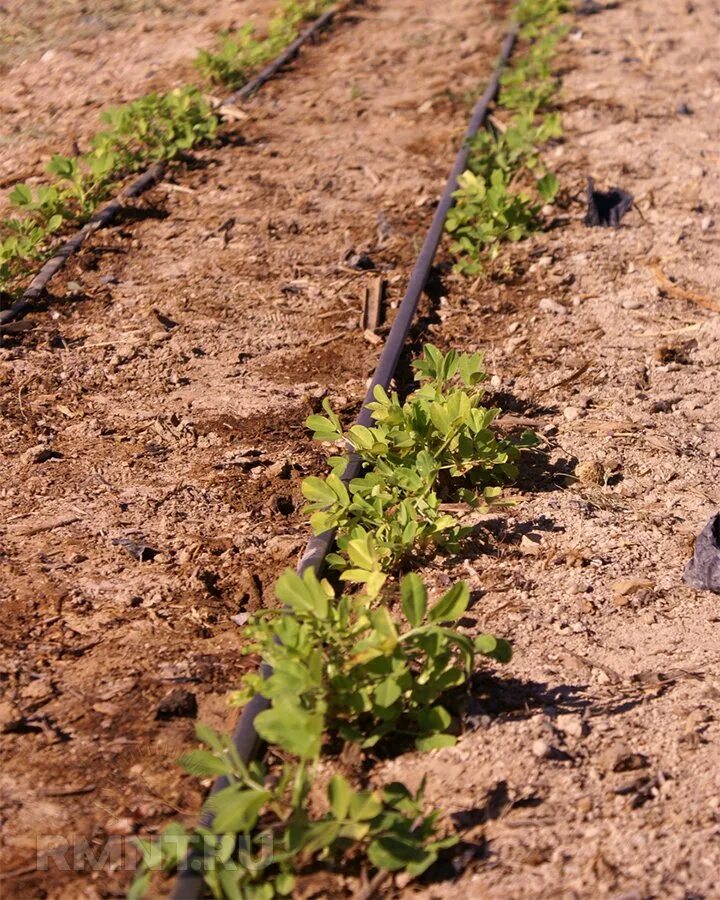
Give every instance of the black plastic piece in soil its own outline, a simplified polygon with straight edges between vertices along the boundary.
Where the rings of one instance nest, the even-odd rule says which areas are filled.
[[[589,227],[619,227],[621,221],[625,214],[632,208],[634,201],[633,195],[620,188],[614,187],[606,192],[595,190],[594,180],[588,176],[587,183],[587,196],[588,210],[583,222]]]
[[[720,593],[720,513],[712,517],[708,524],[697,537],[693,556],[685,568],[683,579],[685,583],[694,588],[701,590],[707,590]]]

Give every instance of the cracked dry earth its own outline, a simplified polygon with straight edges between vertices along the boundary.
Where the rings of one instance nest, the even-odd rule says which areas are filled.
[[[173,762],[193,741],[194,717],[223,729],[233,725],[224,697],[252,661],[242,658],[242,625],[250,611],[273,602],[272,581],[295,560],[308,535],[300,507],[300,478],[325,471],[324,454],[311,444],[303,422],[327,394],[348,416],[355,413],[378,352],[357,327],[362,293],[382,273],[392,305],[400,296],[469,113],[463,94],[481,90],[494,62],[504,27],[504,7],[449,0],[440,14],[434,2],[363,3],[246,107],[222,145],[199,153],[194,164],[152,192],[115,227],[97,235],[55,283],[43,309],[28,317],[0,348],[0,599],[2,603],[1,797],[3,894],[17,898],[92,898],[123,895],[135,857],[126,854],[129,836],[156,832],[173,817],[194,823],[203,793]],[[161,27],[143,31],[141,14],[128,12],[127,27],[101,33],[97,47],[140,82],[153,39],[158,47],[157,80],[177,81]],[[60,63],[67,84],[82,83],[82,95],[106,97],[105,66],[86,72],[84,50],[100,53],[85,34],[80,48],[65,44]],[[39,104],[49,36],[43,32],[5,76],[4,91],[25,84]],[[52,147],[23,132],[22,116],[4,160],[21,164],[25,152],[37,176]],[[234,3],[236,21],[269,10],[270,4]],[[79,102],[73,94],[61,123],[46,114],[52,128],[71,127]],[[92,129],[93,112],[77,116],[80,137]]]

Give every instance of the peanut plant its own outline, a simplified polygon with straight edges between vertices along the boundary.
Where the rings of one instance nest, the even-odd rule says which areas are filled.
[[[276,596],[286,604],[285,612],[267,612],[256,618],[248,633],[254,651],[273,667],[272,675],[267,680],[256,674],[245,677],[245,688],[233,698],[242,705],[258,693],[272,701],[271,708],[257,715],[257,732],[270,743],[302,758],[318,757],[325,731],[369,749],[387,735],[406,737],[422,750],[453,745],[456,737],[447,732],[453,718],[441,702],[442,696],[465,682],[473,670],[477,654],[505,663],[511,656],[508,643],[486,634],[474,640],[449,626],[465,614],[470,594],[464,582],[457,583],[430,607],[427,592],[419,576],[412,572],[402,578],[399,588],[402,614],[399,626],[391,618],[386,601],[376,606],[367,594],[336,596],[332,588],[309,571],[302,578],[289,569],[276,584]]]
[[[231,784],[207,800],[206,809],[214,815],[213,829],[199,828],[190,835],[176,823],[167,828],[157,841],[138,841],[144,859],[128,896],[135,900],[146,893],[154,870],[174,871],[191,851],[201,866],[206,885],[213,897],[231,900],[268,900],[293,894],[297,874],[311,865],[331,865],[355,869],[363,858],[376,869],[391,872],[404,871],[415,878],[437,860],[439,851],[458,842],[454,835],[444,836],[439,833],[436,812],[426,813],[422,786],[414,794],[397,781],[379,790],[356,790],[342,775],[334,775],[326,786],[324,811],[310,809],[313,774],[304,763],[285,762],[272,769],[259,762],[244,766],[227,736],[218,735],[203,726],[198,726],[198,737],[209,749],[189,752],[179,762],[195,777],[212,777],[222,772]]]
[[[457,741],[448,699],[466,683],[480,658],[503,663],[512,656],[509,642],[486,633],[472,639],[456,626],[469,604],[469,588],[460,581],[431,604],[420,576],[409,572],[397,582],[387,581],[393,563],[408,553],[428,524],[435,542],[444,524],[415,511],[423,495],[434,511],[440,484],[452,499],[462,495],[469,503],[490,502],[497,494],[496,481],[514,476],[519,446],[499,440],[488,427],[498,411],[482,407],[484,373],[481,355],[443,354],[430,344],[415,364],[419,388],[404,402],[379,390],[371,406],[375,427],[344,430],[332,409],[308,421],[319,439],[348,442],[362,457],[373,491],[347,489],[337,472],[325,479],[305,479],[304,492],[311,497],[321,483],[329,486],[335,499],[359,498],[356,512],[328,510],[329,493],[320,497],[314,526],[324,528],[340,514],[348,519],[340,528],[334,563],[342,580],[363,586],[338,595],[329,583],[308,570],[301,576],[289,569],[278,581],[275,593],[285,608],[258,614],[248,627],[249,647],[272,671],[267,678],[250,673],[231,701],[242,706],[260,694],[270,706],[256,715],[254,726],[279,762],[269,768],[260,762],[244,766],[229,737],[199,726],[198,737],[207,747],[184,754],[180,764],[197,777],[225,776],[231,783],[206,801],[214,823],[189,834],[175,824],[155,842],[140,842],[144,861],[129,896],[142,897],[155,870],[176,870],[191,849],[199,859],[206,885],[217,898],[271,898],[292,893],[295,875],[307,868],[363,860],[375,869],[419,875],[457,838],[440,833],[437,812],[426,812],[422,797],[397,782],[373,792],[358,790],[337,775],[328,782],[326,810],[316,810],[309,794],[322,762],[339,742],[356,743],[363,753],[390,741],[422,751],[451,746]],[[395,467],[406,472],[390,489],[383,486]],[[396,516],[402,526],[398,535],[385,528]],[[408,479],[415,466],[422,470],[418,483]],[[362,504],[372,506],[377,498],[380,505],[369,516]],[[393,489],[394,510],[383,506]],[[410,530],[400,508],[414,517]]]
[[[191,851],[213,897],[234,900],[270,900],[294,893],[297,876],[326,865],[353,873],[367,868],[418,876],[458,839],[441,831],[438,811],[426,811],[422,788],[414,794],[398,782],[373,790],[360,789],[338,774],[326,780],[323,800],[313,788],[339,742],[355,743],[365,755],[393,739],[397,750],[410,743],[419,751],[451,746],[456,740],[451,701],[481,658],[502,663],[511,658],[510,644],[490,634],[471,638],[457,626],[469,603],[468,586],[459,582],[431,604],[420,576],[407,570],[418,556],[438,547],[456,548],[466,530],[442,505],[461,500],[471,507],[498,503],[502,484],[515,477],[522,449],[536,442],[531,433],[515,441],[499,437],[491,427],[500,410],[483,406],[485,373],[481,354],[442,353],[430,344],[415,364],[417,387],[404,401],[378,387],[369,406],[373,425],[345,428],[329,403],[307,422],[318,441],[343,444],[362,464],[359,476],[345,483],[348,455],[330,457],[330,475],[304,479],[303,491],[314,532],[335,530],[337,550],[327,560],[346,588],[340,593],[313,573],[285,572],[275,588],[284,609],[257,614],[248,627],[249,647],[271,670],[267,678],[249,674],[231,700],[241,706],[261,695],[270,705],[255,718],[255,728],[269,745],[269,762],[242,763],[230,737],[198,725],[197,735],[204,748],[186,752],[179,763],[200,779],[224,776],[229,784],[205,802],[213,824],[190,832],[172,824],[157,841],[140,841],[143,862],[129,896],[135,900],[147,891],[154,870],[177,870]],[[560,30],[561,0],[522,0],[518,9],[522,37],[532,48],[504,81],[502,99],[512,119],[499,136],[478,138],[471,165],[460,181],[455,218],[449,221],[461,254],[474,263],[488,250],[493,254],[502,241],[520,239],[536,224],[539,200],[551,200],[558,184],[542,163],[538,148],[561,133],[557,117],[538,118],[554,92],[549,64]]]
[[[52,181],[37,186],[20,183],[14,186],[8,198],[19,214],[0,221],[0,294],[14,291],[23,277],[38,263],[52,253],[58,234],[68,227],[87,221],[123,178],[154,162],[176,160],[198,145],[212,141],[220,123],[208,102],[195,87],[183,87],[162,94],[152,93],[125,105],[113,107],[101,113],[101,121],[106,127],[91,139],[89,152],[72,157],[54,155],[46,169]],[[296,37],[303,22],[316,16],[330,5],[330,0],[284,0],[268,27],[265,37],[257,38],[253,26],[248,24],[233,34],[224,33],[218,52],[199,51],[195,64],[211,81],[235,88],[243,84],[254,70],[275,56]]]
[[[537,438],[528,431],[517,441],[498,437],[491,427],[500,410],[482,406],[485,377],[482,354],[442,353],[432,345],[425,346],[422,357],[413,363],[419,387],[402,403],[395,392],[391,397],[380,387],[375,388],[375,401],[369,404],[374,427],[354,425],[346,432],[328,402],[323,403],[326,415],[311,415],[306,422],[319,442],[344,442],[363,462],[363,473],[346,485],[341,478],[347,464],[347,457],[330,457],[331,473],[325,478],[308,477],[301,485],[315,534],[335,528],[338,552],[328,555],[329,564],[340,571],[343,580],[365,583],[372,595],[381,589],[386,573],[433,547],[454,549],[467,532],[453,516],[442,510],[443,498],[462,499],[469,507],[497,503],[502,483],[516,476],[520,450],[535,444]]]
[[[234,90],[239,88],[247,82],[252,72],[272,59],[297,37],[302,23],[317,16],[336,0],[284,0],[276,14],[270,22],[264,37],[258,37],[255,27],[250,23],[234,31],[221,32],[219,46],[216,51],[199,50],[195,62],[196,67],[213,83],[224,85]]]
[[[446,228],[453,238],[449,250],[456,257],[456,271],[474,276],[484,272],[487,264],[496,258],[504,242],[522,240],[539,227],[542,204],[553,202],[559,187],[556,176],[546,168],[539,150],[549,142],[563,136],[558,114],[546,111],[558,91],[558,82],[552,72],[551,62],[559,42],[566,30],[559,17],[566,8],[565,0],[524,0],[518,5],[517,16],[524,49],[502,77],[498,109],[509,114],[508,121],[478,135],[472,141],[468,170],[460,176],[454,198],[455,204],[447,217]]]
[[[101,114],[101,121],[109,127],[93,136],[89,152],[73,157],[54,155],[47,166],[48,174],[55,178],[50,183],[34,186],[22,183],[15,185],[9,196],[10,202],[22,216],[6,219],[0,226],[0,291],[12,289],[29,268],[52,252],[54,236],[66,226],[86,222],[100,203],[117,188],[119,180],[153,162],[174,160],[197,145],[213,140],[219,124],[208,103],[195,88],[174,89],[166,94],[152,94],[124,106],[114,107]]]
[[[139,841],[143,859],[129,896],[140,899],[148,888],[153,870],[177,870],[191,850],[199,860],[206,884],[216,898],[269,898],[292,894],[296,874],[306,868],[336,863],[346,867],[364,858],[375,869],[417,876],[437,860],[439,851],[456,843],[457,837],[440,834],[437,812],[426,812],[422,787],[414,795],[399,781],[373,791],[356,790],[343,776],[335,775],[328,781],[323,812],[310,797],[325,739],[344,739],[369,749],[388,736],[411,737],[420,751],[453,745],[455,736],[447,732],[452,717],[439,700],[467,680],[477,655],[503,662],[511,658],[509,643],[486,634],[473,639],[447,626],[465,613],[469,597],[467,587],[459,582],[431,606],[421,578],[409,573],[398,586],[405,622],[398,629],[385,606],[362,594],[336,597],[332,588],[309,571],[301,577],[289,569],[278,581],[275,593],[286,605],[283,611],[259,615],[248,631],[254,643],[249,649],[274,668],[270,677],[248,676],[236,702],[246,702],[259,692],[270,700],[270,708],[256,716],[255,725],[279,762],[243,764],[230,738],[198,724],[197,737],[206,747],[185,753],[178,762],[192,775],[201,778],[224,776],[230,783],[207,800],[205,808],[213,817],[212,828],[200,827],[190,834],[174,823],[155,841]]]

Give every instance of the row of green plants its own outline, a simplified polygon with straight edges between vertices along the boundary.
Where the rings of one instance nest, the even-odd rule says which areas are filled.
[[[222,31],[217,48],[211,51],[200,50],[195,61],[197,68],[213,83],[223,85],[236,90],[243,86],[257,69],[270,61],[299,36],[301,27],[307,21],[319,15],[338,0],[284,0],[270,23],[265,34],[259,34],[253,23],[248,23],[239,29]]]
[[[488,263],[495,259],[505,242],[522,240],[540,227],[542,205],[554,201],[559,187],[555,174],[547,169],[540,152],[550,141],[563,137],[560,116],[552,108],[559,86],[558,78],[553,74],[552,63],[558,44],[568,30],[561,17],[567,8],[566,0],[528,0],[518,5],[519,39],[522,49],[502,77],[497,109],[498,119],[492,129],[481,131],[472,141],[468,168],[459,178],[453,206],[447,218],[446,229],[453,238],[450,249],[456,260],[456,270],[467,275],[476,276],[484,272]]]
[[[414,365],[418,387],[404,401],[379,389],[370,405],[373,427],[344,429],[330,405],[306,422],[318,440],[361,456],[363,474],[346,485],[341,476],[349,462],[348,455],[330,457],[332,470],[326,478],[306,477],[302,487],[314,532],[335,528],[338,552],[330,556],[330,578],[320,580],[313,572],[285,571],[274,589],[283,609],[262,611],[247,625],[248,650],[273,669],[269,677],[250,673],[230,700],[240,708],[259,695],[270,703],[255,719],[255,730],[269,744],[271,763],[242,764],[229,737],[199,726],[198,737],[205,747],[185,754],[179,764],[200,778],[226,776],[230,785],[208,799],[206,809],[214,815],[213,825],[189,834],[174,824],[156,842],[142,842],[144,862],[130,896],[141,897],[155,869],[173,870],[192,849],[212,895],[219,898],[271,898],[292,892],[297,873],[318,864],[358,871],[363,861],[380,870],[420,875],[456,837],[441,830],[439,811],[426,811],[422,789],[414,793],[398,782],[371,791],[336,774],[328,781],[322,802],[311,789],[336,754],[347,742],[377,756],[412,748],[423,751],[454,745],[459,731],[457,704],[479,658],[504,663],[512,657],[509,642],[488,633],[472,639],[457,626],[471,602],[467,585],[460,581],[432,602],[420,577],[410,569],[439,548],[457,548],[468,530],[441,509],[443,502],[465,502],[469,508],[499,502],[500,485],[516,476],[520,451],[535,442],[529,433],[515,441],[499,437],[490,427],[500,410],[483,406],[485,373],[481,354],[443,353],[430,344]]]
[[[372,761],[410,749],[424,751],[453,746],[460,731],[459,711],[464,690],[479,661],[502,664],[512,657],[509,642],[490,633],[471,638],[460,625],[471,598],[462,581],[434,599],[414,569],[437,552],[456,552],[470,535],[457,508],[485,508],[502,502],[502,486],[516,477],[522,452],[537,441],[529,432],[513,440],[499,436],[492,425],[500,410],[484,405],[486,375],[481,354],[443,353],[429,344],[414,365],[417,386],[403,399],[378,387],[370,404],[371,425],[345,427],[329,402],[306,422],[315,439],[345,452],[329,456],[329,475],[305,478],[302,488],[313,533],[334,530],[336,548],[328,557],[328,577],[285,571],[275,587],[281,609],[258,612],[247,627],[248,651],[265,663],[265,673],[248,674],[230,701],[239,708],[262,697],[267,707],[255,717],[255,728],[269,747],[264,762],[242,763],[229,736],[198,725],[199,748],[184,754],[179,763],[196,778],[226,777],[228,785],[205,802],[213,824],[189,832],[175,823],[156,840],[140,842],[143,858],[130,897],[143,897],[155,871],[173,872],[192,858],[212,896],[232,900],[262,900],[291,895],[307,875],[319,869],[358,875],[371,869],[419,876],[458,840],[443,824],[441,811],[426,808],[423,783],[417,792],[398,782],[372,788]],[[528,178],[540,198],[551,199],[557,187],[553,176],[544,169],[537,148],[560,133],[556,117],[540,118],[555,89],[550,67],[551,51],[561,34],[559,0],[523,0],[518,7],[525,52],[503,80],[502,107],[512,115],[503,133],[477,139],[467,177],[484,186],[491,199],[476,211],[477,221],[495,218],[481,249],[486,255],[499,217],[486,204],[501,204],[502,192]],[[329,775],[340,752],[350,744],[360,755],[352,776]],[[361,463],[358,476],[346,481],[349,454]],[[527,215],[525,193],[512,194],[519,214]],[[462,184],[457,199],[463,208]]]
[[[47,167],[48,180],[42,184],[17,183],[8,196],[14,213],[0,222],[0,293],[11,294],[34,267],[51,254],[63,232],[86,222],[101,203],[118,190],[122,180],[156,162],[170,163],[184,158],[194,147],[211,142],[215,138],[220,122],[212,105],[197,87],[187,86],[164,93],[151,93],[135,101],[103,111],[100,116],[103,128],[90,139],[88,151],[73,156],[53,155]],[[217,51],[199,50],[196,66],[213,83],[236,89],[260,66],[275,56],[297,37],[302,23],[318,15],[333,0],[283,0],[264,35],[249,24],[235,32],[221,34]]]

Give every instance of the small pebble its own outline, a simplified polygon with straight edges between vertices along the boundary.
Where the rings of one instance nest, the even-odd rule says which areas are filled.
[[[629,299],[622,302],[622,308],[628,310],[636,310],[642,308],[642,302],[638,300],[634,299]]]
[[[654,587],[653,583],[645,579],[635,578],[624,578],[615,581],[612,585],[612,592],[615,597],[625,597],[633,593],[643,590],[649,590]]]
[[[538,307],[541,311],[561,315],[568,315],[569,311],[565,306],[549,298],[544,298],[539,301]]]
[[[520,549],[523,554],[528,555],[539,555],[541,548],[541,535],[534,533],[528,533],[530,534],[523,535],[520,542]]]
[[[130,835],[134,832],[134,823],[132,819],[128,817],[123,817],[121,818],[112,818],[105,824],[105,830],[107,834],[116,835],[121,835],[125,836]]]
[[[701,221],[700,226],[702,231],[708,231],[712,229],[714,225],[714,220],[709,216],[705,216]]]
[[[539,739],[534,741],[532,747],[532,754],[538,758],[544,758],[548,755],[550,748],[546,741]]]
[[[563,409],[563,414],[564,418],[568,421],[572,421],[576,420],[581,416],[582,412],[578,407],[573,406],[569,406]]]

